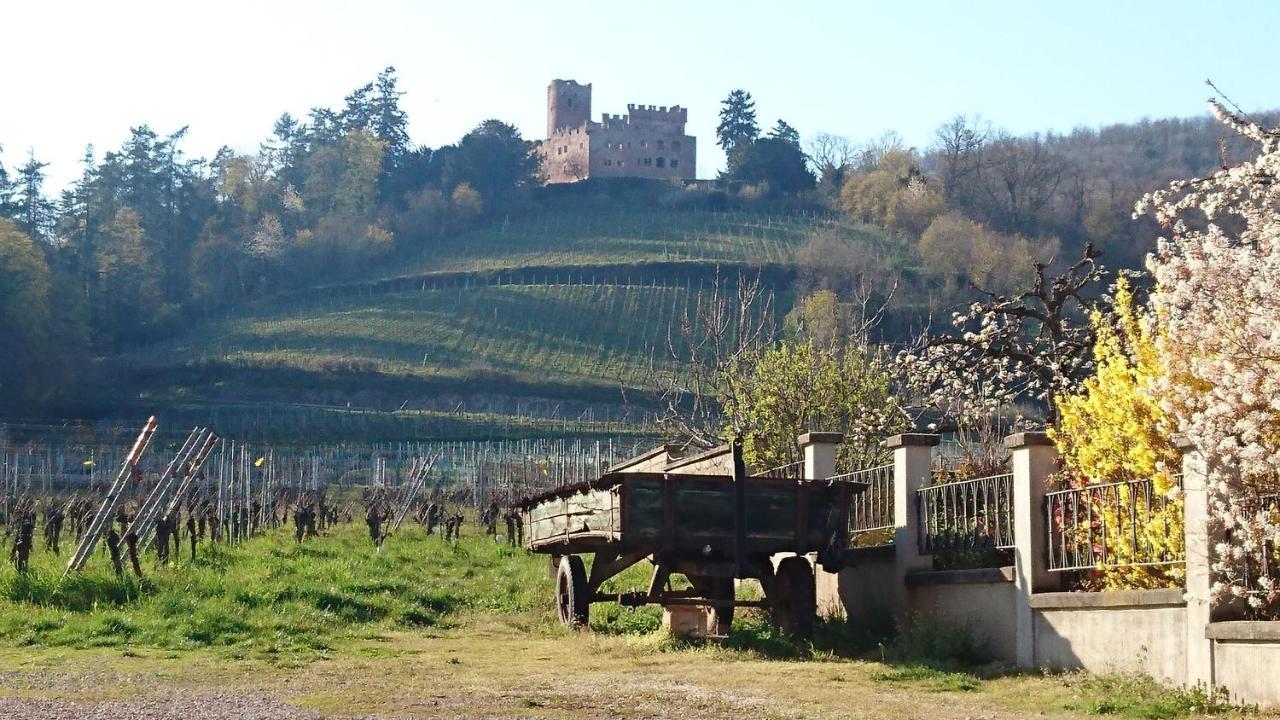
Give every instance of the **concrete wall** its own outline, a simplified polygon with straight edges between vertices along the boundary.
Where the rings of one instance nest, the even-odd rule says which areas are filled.
[[[664,444],[632,458],[618,463],[606,470],[611,473],[618,472],[638,473],[653,472],[663,472],[666,466],[683,455],[683,449],[676,445]]]
[[[915,511],[916,490],[929,480],[931,435],[911,434],[889,437],[884,446],[894,452],[894,544],[884,549],[855,551],[855,565],[837,574],[817,573],[818,606],[825,612],[855,618],[886,606],[900,624],[913,614],[948,619],[968,628],[991,656],[1028,668],[1079,669],[1101,673],[1142,673],[1169,685],[1224,687],[1234,701],[1280,708],[1280,622],[1211,622],[1210,563],[1211,536],[1206,531],[1206,488],[1214,465],[1194,450],[1185,451],[1183,469],[1187,587],[1161,590],[1094,592],[1057,592],[1060,577],[1047,567],[1044,503],[1046,479],[1054,470],[1055,450],[1044,433],[1020,433],[1005,440],[1012,453],[1015,567],[1011,568],[934,572],[932,558],[919,552],[920,519]]]
[[[1035,665],[1053,669],[1082,669],[1094,672],[1141,672],[1167,684],[1180,685],[1187,682],[1186,604],[1179,589],[1088,593],[1047,593],[1033,596]]]
[[[662,469],[667,472],[677,472],[683,474],[716,475],[733,475],[733,458],[731,445],[726,444],[700,453],[672,461]],[[751,468],[746,470],[750,474]]]
[[[854,551],[854,565],[836,573],[829,573],[815,566],[815,576],[817,587],[817,602],[820,614],[830,616],[846,616],[854,620],[880,614],[891,609],[895,599],[888,591],[896,580],[893,547],[887,546],[875,548],[862,548]]]
[[[1013,582],[1012,568],[993,568],[969,571],[916,572],[907,576],[911,609],[921,616],[942,618],[967,629],[983,654],[990,659],[1012,662],[1016,656],[1016,626],[1011,622],[1019,597]]]
[[[1280,707],[1280,622],[1223,622],[1209,624],[1205,634],[1212,644],[1212,662],[1214,669],[1214,685],[1227,688],[1233,701],[1251,703],[1266,707]]]

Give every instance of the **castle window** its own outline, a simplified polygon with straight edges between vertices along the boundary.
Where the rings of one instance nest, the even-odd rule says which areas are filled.
[[[605,159],[604,161],[604,165],[607,166],[611,166],[613,162],[609,159]]]
[[[665,148],[665,144],[663,140],[658,140],[657,143],[657,148],[659,149],[663,149]]]
[[[665,164],[665,159],[662,157],[658,157],[656,161],[656,166],[659,168],[663,168]]]
[[[647,148],[647,140],[642,140],[641,145],[642,148]]]
[[[622,167],[624,165],[624,161],[622,160],[618,160],[617,163],[616,163],[618,167]]]
[[[644,165],[649,167],[652,163],[652,159],[650,158],[645,158],[644,161]]]
[[[674,169],[678,167],[678,160],[674,158],[670,160],[670,166],[673,170]]]

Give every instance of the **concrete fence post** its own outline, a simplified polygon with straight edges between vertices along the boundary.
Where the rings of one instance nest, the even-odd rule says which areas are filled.
[[[1212,651],[1212,641],[1206,638],[1206,630],[1211,618],[1211,554],[1213,539],[1210,535],[1208,523],[1208,490],[1209,468],[1206,456],[1183,437],[1176,437],[1176,444],[1182,452],[1182,482],[1184,521],[1186,592],[1186,677],[1188,685],[1203,684],[1210,688],[1214,686]]]
[[[1033,593],[1059,589],[1058,577],[1049,572],[1047,561],[1047,520],[1044,505],[1047,479],[1054,472],[1057,451],[1045,432],[1023,432],[1005,437],[1004,445],[1012,453],[1015,582],[1018,593],[1016,604],[1016,663],[1023,667],[1033,667],[1035,663],[1034,614],[1029,601]]]
[[[803,478],[808,479],[824,480],[836,475],[836,458],[839,447],[843,440],[843,434],[836,432],[808,432],[799,436],[798,441],[803,453],[804,471]]]
[[[895,617],[901,622],[910,611],[910,597],[905,575],[914,570],[932,570],[932,557],[921,553],[920,544],[921,535],[917,503],[918,490],[928,485],[932,470],[932,448],[940,442],[937,434],[905,433],[892,436],[883,442],[883,446],[893,452],[894,478],[894,540],[895,574],[893,608]]]

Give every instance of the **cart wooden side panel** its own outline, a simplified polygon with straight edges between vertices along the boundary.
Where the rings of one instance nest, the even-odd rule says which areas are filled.
[[[622,504],[623,539],[627,545],[722,556],[731,555],[734,541],[733,484],[729,478],[718,476],[659,476],[637,474],[623,481]],[[843,521],[848,495],[840,495],[845,488],[782,479],[748,478],[745,489],[746,503],[747,547],[751,553],[810,552],[825,547],[830,539],[830,529]]]
[[[619,496],[620,486],[590,489],[584,492],[574,492],[560,496],[548,497],[528,507],[524,515],[526,525],[525,536],[530,547],[535,548],[553,544],[563,544],[576,540],[592,539],[603,542],[617,542],[620,538],[622,524]]]
[[[533,498],[524,505],[525,535],[529,549],[555,553],[595,552],[606,546],[616,551],[675,552],[717,557],[731,556],[734,541],[733,482],[729,476],[662,473],[621,473],[603,476],[599,481]],[[753,555],[792,551],[802,553],[817,551],[829,544],[833,529],[845,527],[850,486],[782,479],[755,477],[746,480],[747,548]]]

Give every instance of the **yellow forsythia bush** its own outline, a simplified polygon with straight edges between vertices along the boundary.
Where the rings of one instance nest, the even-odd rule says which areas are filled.
[[[1137,533],[1140,542],[1146,539],[1155,554],[1183,555],[1183,510],[1176,476],[1181,464],[1181,455],[1173,443],[1166,418],[1151,390],[1166,371],[1156,347],[1156,338],[1143,313],[1135,307],[1132,290],[1123,278],[1116,284],[1114,309],[1111,315],[1095,310],[1090,319],[1096,331],[1095,354],[1097,374],[1085,381],[1080,392],[1057,399],[1057,423],[1049,431],[1063,462],[1059,484],[1070,488],[1151,478],[1154,496],[1170,497],[1169,505],[1159,510],[1154,506]],[[1183,565],[1099,568],[1095,580],[1104,589],[1138,589],[1180,586],[1184,577]],[[1130,514],[1113,506],[1094,506],[1093,513],[1106,519],[1106,546],[1113,562],[1123,563],[1150,559],[1133,556]],[[1127,489],[1120,488],[1120,508],[1126,507],[1129,499]],[[1084,537],[1085,527],[1070,529]]]

